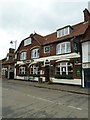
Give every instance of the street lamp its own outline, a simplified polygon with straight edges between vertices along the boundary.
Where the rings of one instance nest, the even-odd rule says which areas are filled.
[[[15,50],[16,52],[17,40],[13,41],[11,40],[10,44],[13,44],[11,45],[15,44]]]

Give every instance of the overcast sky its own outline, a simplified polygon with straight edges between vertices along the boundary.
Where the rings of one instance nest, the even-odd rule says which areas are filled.
[[[51,33],[56,31],[56,29],[58,29],[67,25],[73,25],[80,22],[84,21],[83,10],[88,7],[88,2],[89,0],[67,0],[0,0],[0,59],[5,58],[8,52],[9,52],[9,48],[11,47],[15,48],[15,45],[11,46],[10,41],[13,40],[17,40],[17,47],[18,47],[21,41],[25,38],[29,36],[30,34],[35,32],[44,36]]]

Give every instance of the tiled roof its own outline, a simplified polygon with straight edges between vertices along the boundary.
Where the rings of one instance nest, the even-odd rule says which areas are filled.
[[[74,30],[71,34],[71,36],[76,36],[83,35],[87,29],[88,27],[88,22],[85,22],[72,26]]]
[[[32,36],[35,36],[36,40],[37,39],[42,45],[44,41],[44,37],[36,33]]]
[[[7,60],[3,62],[2,61],[2,65],[10,64],[14,64],[14,62],[15,64],[14,59],[10,60]]]
[[[2,60],[2,65],[11,64],[13,64],[15,62],[14,59],[14,53],[9,59],[8,61],[7,58],[2,59],[1,62]]]
[[[45,40],[43,44],[44,45],[56,42],[68,39],[74,37],[81,35],[83,35],[87,29],[88,27],[88,22],[84,22],[71,26],[73,29],[73,31],[68,35],[58,38],[57,37],[57,32],[55,32],[51,34],[44,37]]]

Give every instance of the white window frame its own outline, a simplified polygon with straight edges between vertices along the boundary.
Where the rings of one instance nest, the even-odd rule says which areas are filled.
[[[26,60],[26,57],[27,53],[25,52],[21,52],[20,56],[20,60]]]
[[[31,38],[27,38],[29,39],[25,39],[24,42],[24,46],[30,45],[31,43]]]
[[[39,66],[36,66],[34,65],[30,67],[30,74],[36,74],[37,75],[40,71],[39,70]]]
[[[22,66],[19,68],[19,74],[21,75],[25,75],[26,71],[26,68]]]
[[[61,54],[66,53],[66,44],[65,43],[61,43],[61,47],[60,45],[61,49]]]
[[[70,53],[71,52],[71,43],[70,42],[63,42],[63,43],[60,43],[56,45],[56,54],[65,54],[65,53]],[[62,46],[64,45],[65,47],[64,47],[64,50]],[[67,49],[69,43],[69,48]],[[69,50],[67,51],[67,50]]]
[[[66,35],[70,34],[70,27],[67,27],[63,28],[59,30],[57,30],[57,38],[60,37],[66,36]]]
[[[44,46],[44,53],[50,53],[50,45],[46,46]],[[46,49],[48,46],[49,51],[46,51]]]
[[[70,66],[72,66],[72,64],[68,65],[68,62],[63,62],[59,64],[55,67],[61,68],[60,69],[60,71],[59,72],[61,76],[64,71],[62,69],[64,66],[66,68],[65,72],[67,76],[68,74],[70,74],[68,73],[73,71],[69,71],[68,68]],[[58,72],[56,71],[55,69],[56,73]]]
[[[66,45],[65,43],[66,46],[65,48],[66,50],[65,49],[66,53],[70,53],[71,51],[71,43],[70,42],[66,42]],[[68,47],[68,45],[69,45],[69,46]]]
[[[32,50],[31,53],[31,59],[38,58],[39,58],[39,48],[36,48]]]

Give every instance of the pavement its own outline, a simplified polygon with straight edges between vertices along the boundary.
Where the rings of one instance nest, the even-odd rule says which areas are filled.
[[[9,79],[11,80],[6,79],[9,83],[18,84],[31,86],[36,87],[49,89],[62,91],[74,93],[88,95],[90,95],[89,88],[82,88],[81,86],[77,85],[72,85],[62,84],[50,83],[52,84],[48,83],[44,83],[34,82],[21,80],[17,80]]]

